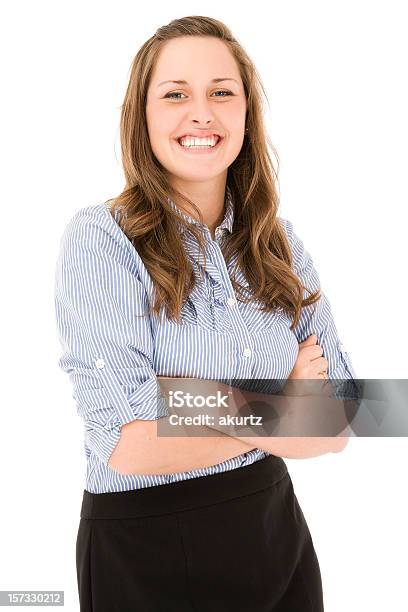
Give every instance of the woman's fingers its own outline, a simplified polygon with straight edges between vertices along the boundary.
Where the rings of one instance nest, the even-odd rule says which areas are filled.
[[[320,345],[316,344],[317,340],[317,334],[313,334],[300,343],[299,344],[299,350],[295,365],[289,377],[293,379],[327,379],[328,360],[323,356],[323,351]]]
[[[314,359],[311,361],[311,365],[313,372],[317,375],[321,373],[326,371],[328,367],[328,361],[327,359],[323,357],[318,357],[320,358]]]

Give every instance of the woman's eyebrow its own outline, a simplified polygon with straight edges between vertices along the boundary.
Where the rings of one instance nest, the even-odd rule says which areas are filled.
[[[167,80],[160,83],[159,83],[157,87],[159,87],[164,84],[169,83],[173,83],[187,85],[188,83],[187,81],[183,80]],[[224,78],[215,78],[210,81],[212,83],[216,83],[229,80],[235,81],[238,84],[237,80],[233,78],[226,78],[222,77]]]

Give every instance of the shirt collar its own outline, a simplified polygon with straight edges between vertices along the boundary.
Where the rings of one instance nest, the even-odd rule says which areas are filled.
[[[234,217],[234,208],[231,190],[227,184],[225,192],[225,212],[224,217],[220,225],[215,229],[219,228],[224,231],[232,232]],[[189,223],[197,226],[210,233],[208,226],[202,223],[198,220],[180,210],[169,196],[168,198],[168,202],[176,212],[180,215]],[[182,224],[178,223],[182,234],[186,231]]]

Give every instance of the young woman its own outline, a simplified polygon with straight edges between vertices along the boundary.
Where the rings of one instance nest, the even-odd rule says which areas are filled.
[[[168,418],[167,401],[157,393],[161,379],[216,381],[238,379],[353,379],[351,363],[340,343],[327,298],[320,291],[318,273],[290,221],[278,217],[277,177],[269,156],[262,114],[261,84],[251,60],[224,24],[208,17],[185,17],[160,28],[139,50],[134,60],[121,115],[121,144],[126,187],[116,199],[80,209],[69,222],[63,235],[56,270],[56,315],[63,353],[58,365],[71,376],[78,413],[84,418],[87,470],[76,547],[77,576],[81,611],[111,612],[116,611],[307,612],[324,610],[320,569],[310,533],[282,457],[301,458],[341,451],[347,437],[240,437],[226,434],[168,437],[156,435],[158,422]]]

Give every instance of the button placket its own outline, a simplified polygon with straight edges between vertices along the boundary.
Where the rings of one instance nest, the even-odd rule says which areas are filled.
[[[237,352],[238,359],[236,375],[246,378],[250,378],[252,359],[248,359],[253,355],[251,336],[248,328],[237,305],[235,294],[224,257],[219,245],[215,240],[208,243],[209,257],[207,260],[205,270],[208,276],[205,278],[207,295],[211,290],[210,297],[211,303],[214,308],[213,314],[216,330],[220,329],[227,330],[234,340],[235,349]],[[197,252],[196,260],[201,267],[204,267],[201,254]],[[228,307],[234,308],[234,312],[228,313]]]
[[[216,262],[219,264],[219,271],[225,285],[226,300],[223,304],[228,304],[228,308],[234,308],[233,315],[229,317],[230,326],[230,330],[235,336],[238,341],[237,349],[240,353],[243,360],[239,366],[240,371],[244,377],[250,377],[251,361],[249,358],[253,355],[253,351],[250,347],[252,344],[250,333],[239,309],[237,306],[237,302],[234,291],[225,260],[219,247],[217,244],[213,244],[212,248]],[[243,363],[246,371],[242,371]]]

